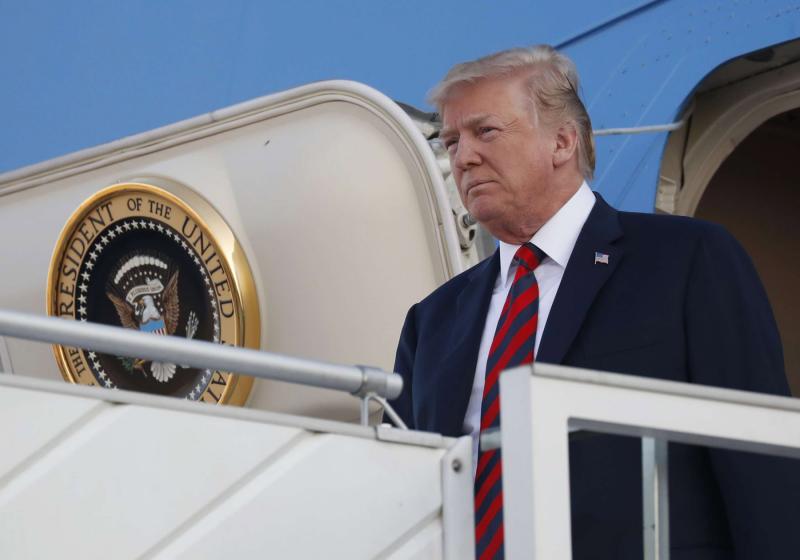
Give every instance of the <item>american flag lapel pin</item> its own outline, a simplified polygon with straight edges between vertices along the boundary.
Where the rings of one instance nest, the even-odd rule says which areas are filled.
[[[595,265],[600,264],[608,265],[609,263],[609,255],[605,253],[599,252],[595,252],[594,255],[594,263]]]

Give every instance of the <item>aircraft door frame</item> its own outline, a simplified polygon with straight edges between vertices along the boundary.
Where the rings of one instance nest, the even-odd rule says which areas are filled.
[[[770,118],[800,106],[800,61],[789,65],[744,79],[735,83],[705,92],[696,96],[686,112],[687,125],[670,134],[663,154],[656,200],[656,210],[663,213],[693,216],[707,186],[723,162],[747,136]]]

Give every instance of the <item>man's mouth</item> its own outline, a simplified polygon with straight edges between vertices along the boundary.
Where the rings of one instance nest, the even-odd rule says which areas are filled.
[[[467,187],[464,194],[468,194],[472,189],[478,186],[489,183],[494,181],[488,179],[476,179],[468,182]]]

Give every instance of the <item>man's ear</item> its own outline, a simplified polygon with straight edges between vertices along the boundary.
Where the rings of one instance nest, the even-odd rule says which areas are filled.
[[[555,141],[555,146],[553,154],[553,163],[554,167],[559,167],[570,161],[576,152],[578,139],[576,127],[573,123],[568,122],[563,124],[556,130]]]

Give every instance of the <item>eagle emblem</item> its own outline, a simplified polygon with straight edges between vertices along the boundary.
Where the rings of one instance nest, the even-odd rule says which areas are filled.
[[[115,307],[122,326],[144,332],[160,335],[174,335],[178,326],[180,309],[178,289],[178,269],[169,273],[169,267],[163,258],[147,255],[136,255],[124,260],[114,276],[106,295]],[[150,375],[158,381],[164,383],[172,379],[176,371],[176,364],[160,362],[150,362]],[[146,361],[137,359],[127,363],[131,370],[138,370],[146,375]],[[187,336],[191,337],[194,333],[187,332]],[[163,278],[168,278],[164,285]]]

